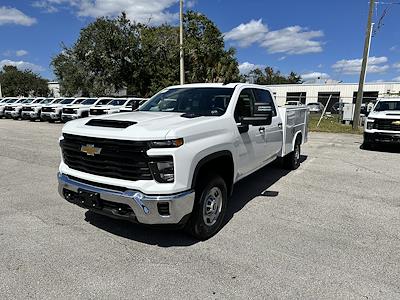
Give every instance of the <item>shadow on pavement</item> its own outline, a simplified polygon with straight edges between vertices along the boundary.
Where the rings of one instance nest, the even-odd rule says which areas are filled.
[[[360,147],[361,150],[368,151],[380,152],[391,153],[400,153],[400,144],[377,144],[370,148],[368,148],[366,149],[363,144]]]
[[[151,245],[157,245],[161,247],[182,247],[194,245],[199,242],[181,230],[169,230],[172,228],[164,228],[145,226],[124,221],[114,219],[88,211],[87,210],[85,221],[100,229],[124,238]],[[268,189],[282,178],[287,175],[290,171],[282,169],[279,160],[252,174],[242,180],[235,185],[233,195],[229,200],[228,209],[225,218],[224,226],[243,208],[254,198],[260,196],[269,197],[273,198],[279,196],[279,191],[272,191]],[[304,162],[308,156],[301,156],[301,162]]]

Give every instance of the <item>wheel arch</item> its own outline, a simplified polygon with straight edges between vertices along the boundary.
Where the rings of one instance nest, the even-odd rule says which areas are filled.
[[[201,159],[196,166],[193,174],[191,186],[194,190],[197,182],[203,173],[207,171],[216,171],[216,173],[222,176],[225,181],[227,185],[228,190],[228,194],[231,195],[233,190],[234,180],[234,161],[232,153],[229,150],[219,151],[208,155]]]

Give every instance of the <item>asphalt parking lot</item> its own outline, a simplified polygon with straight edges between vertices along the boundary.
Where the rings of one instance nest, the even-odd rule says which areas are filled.
[[[400,299],[400,151],[365,151],[360,149],[362,136],[311,133],[309,142],[303,149],[304,161],[299,169],[289,173],[281,170],[277,165],[266,167],[238,184],[230,204],[226,225],[215,237],[205,242],[198,242],[181,232],[154,229],[97,216],[67,202],[58,196],[56,175],[59,159],[58,138],[63,125],[0,119],[0,299],[55,299],[97,298],[106,299],[124,298],[175,299],[271,298],[336,299]]]

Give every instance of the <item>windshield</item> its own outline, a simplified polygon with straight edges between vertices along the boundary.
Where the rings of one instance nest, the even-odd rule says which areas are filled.
[[[96,104],[99,105],[105,105],[111,102],[113,99],[102,99]]]
[[[98,100],[96,99],[87,99],[85,100],[80,104],[85,105],[92,105]]]
[[[25,99],[25,100],[20,103],[26,104],[30,103],[35,99]]]
[[[171,89],[163,91],[155,96],[144,104],[139,110],[142,111],[167,112],[174,112],[192,114],[203,116],[220,116],[225,113],[233,93],[234,89],[230,88],[180,88],[176,89]]]
[[[12,99],[10,99],[5,102],[7,103],[13,103],[17,101],[19,99],[14,98]]]
[[[374,111],[380,112],[381,111],[400,111],[400,100],[398,101],[379,101],[376,105],[374,109]]]
[[[109,103],[109,105],[116,106],[120,106],[124,105],[127,101],[127,99],[117,99],[113,100],[113,101]]]
[[[51,102],[53,100],[51,99],[44,99],[40,101],[39,104],[47,104]]]
[[[73,99],[69,98],[71,99],[65,99],[60,102],[60,104],[70,104],[76,99],[71,98]]]

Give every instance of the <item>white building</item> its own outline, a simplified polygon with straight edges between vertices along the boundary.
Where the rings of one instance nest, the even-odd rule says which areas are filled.
[[[300,101],[305,104],[315,102],[319,102],[325,105],[330,97],[328,109],[337,102],[341,101],[345,103],[354,103],[357,95],[358,88],[358,84],[346,83],[335,83],[329,84],[299,84],[277,85],[272,85],[268,86],[275,95],[279,105],[284,105],[289,100],[295,101]],[[387,96],[400,95],[400,82],[383,82],[381,83],[366,83],[364,86],[363,104],[374,100],[380,97]]]
[[[50,95],[56,97],[56,98],[61,96],[60,93],[60,84],[57,82],[51,81],[49,82],[48,83],[48,87],[50,91]]]

